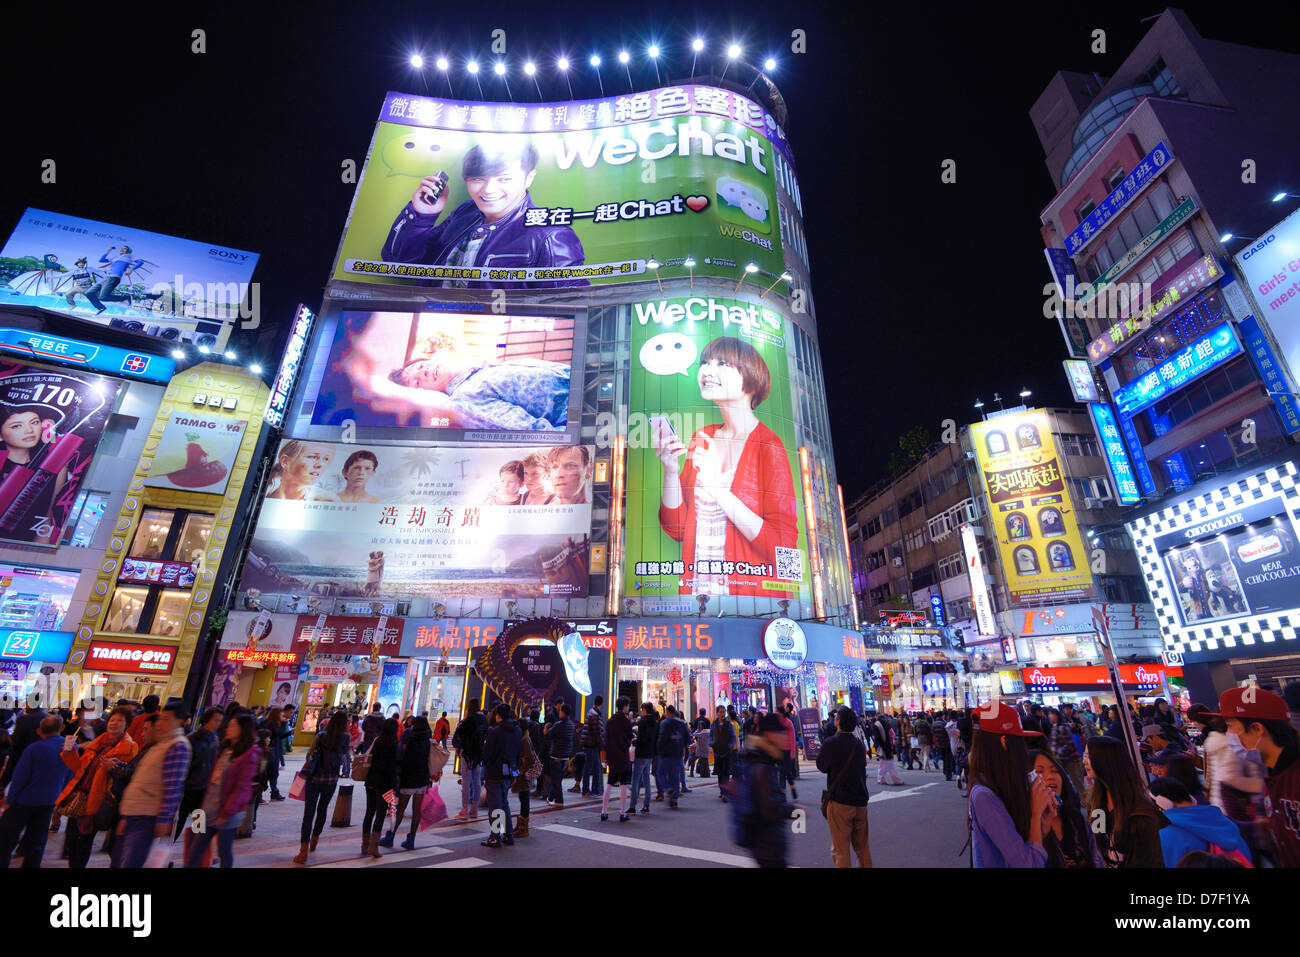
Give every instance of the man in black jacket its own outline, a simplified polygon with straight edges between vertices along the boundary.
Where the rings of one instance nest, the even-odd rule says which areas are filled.
[[[603,782],[601,752],[605,737],[604,721],[601,714],[603,703],[603,697],[598,695],[593,700],[592,708],[587,712],[582,730],[583,764],[581,775],[581,794],[585,796],[599,796],[603,790]]]
[[[487,736],[484,748],[484,779],[488,797],[490,832],[488,839],[482,842],[482,846],[492,848],[513,845],[513,819],[509,802],[510,788],[516,775],[520,772],[519,763],[522,746],[522,736],[520,727],[508,705],[501,703],[493,710],[493,725]]]
[[[685,786],[684,760],[691,733],[685,722],[677,717],[676,709],[671,705],[666,707],[664,719],[660,722],[657,738],[657,755],[659,759],[658,790],[656,801],[663,801],[663,791],[668,791],[670,808],[676,808],[679,794]]]
[[[716,717],[710,728],[710,743],[714,757],[714,772],[718,780],[719,796],[721,802],[726,803],[726,784],[732,772],[734,756],[738,749],[735,733],[735,728],[724,707],[719,705],[716,710]]]
[[[188,736],[191,747],[191,760],[177,817],[173,841],[186,829],[190,814],[202,805],[220,743],[217,737],[217,730],[221,723],[223,715],[221,708],[211,707],[202,713],[194,729]]]
[[[657,751],[657,733],[658,719],[653,704],[646,702],[641,705],[641,715],[636,725],[634,741],[635,755],[632,774],[631,813],[635,813],[639,790],[644,789],[644,802],[640,813],[646,814],[650,813],[649,805],[651,788],[650,775]]]
[[[856,853],[860,867],[872,867],[868,837],[866,765],[865,748],[852,733],[857,724],[857,716],[849,707],[840,707],[834,714],[837,733],[824,742],[817,759],[818,770],[826,774],[829,799],[825,808],[832,841],[831,847],[833,866],[846,868],[852,865],[850,850]]]
[[[564,802],[563,780],[566,767],[573,751],[575,734],[575,727],[571,718],[571,709],[567,702],[560,704],[558,720],[549,727],[546,733],[546,739],[549,744],[551,784],[551,796],[546,803],[556,806],[563,806]]]

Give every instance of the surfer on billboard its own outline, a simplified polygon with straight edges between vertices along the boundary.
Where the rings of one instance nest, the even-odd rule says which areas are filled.
[[[521,138],[507,137],[476,144],[464,155],[461,172],[470,199],[457,207],[441,224],[437,222],[447,203],[447,175],[441,171],[422,179],[408,203],[396,217],[380,255],[384,261],[429,265],[507,269],[582,266],[586,257],[579,237],[570,226],[548,222],[545,213],[529,215],[536,207],[528,190],[535,177],[538,158],[537,148]],[[548,288],[590,285],[585,278],[528,282],[520,284],[522,288]],[[490,283],[460,279],[441,280],[442,286],[485,287]]]
[[[664,533],[681,544],[686,573],[679,588],[681,594],[722,594],[769,597],[773,592],[763,588],[763,579],[776,579],[777,559],[786,559],[797,549],[798,535],[795,492],[787,452],[780,438],[757,418],[754,410],[770,395],[771,373],[757,349],[739,338],[724,336],[710,341],[701,352],[698,379],[701,397],[717,404],[723,423],[705,426],[694,433],[688,447],[684,446],[665,417],[652,416],[651,441],[664,469],[659,518]]]

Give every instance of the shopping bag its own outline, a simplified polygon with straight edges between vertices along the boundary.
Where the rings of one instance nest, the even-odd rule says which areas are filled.
[[[295,775],[288,791],[288,797],[297,800],[305,800],[305,791],[307,782],[306,778],[300,775]]]
[[[437,790],[431,790],[423,796],[419,829],[423,830],[438,823],[448,816],[447,808]]]
[[[169,866],[172,854],[173,843],[170,834],[166,837],[154,839],[143,867],[148,868],[165,868]]]

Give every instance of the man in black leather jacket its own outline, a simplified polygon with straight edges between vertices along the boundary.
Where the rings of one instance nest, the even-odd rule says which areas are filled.
[[[580,239],[569,225],[550,225],[550,217],[529,211],[537,209],[528,190],[536,174],[538,151],[530,142],[516,145],[474,145],[462,160],[462,174],[471,200],[461,204],[440,225],[436,222],[448,202],[445,178],[436,174],[421,180],[411,199],[396,218],[380,255],[384,261],[462,267],[509,269],[582,266],[586,258]],[[540,289],[590,285],[583,277],[511,283],[511,287]],[[479,288],[494,286],[491,282],[451,279],[432,282],[440,285]]]

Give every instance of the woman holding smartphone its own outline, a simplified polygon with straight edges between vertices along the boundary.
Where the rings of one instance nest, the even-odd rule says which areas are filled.
[[[1044,846],[1044,819],[1054,797],[1041,777],[1033,775],[1024,737],[1041,736],[1041,732],[1023,729],[1017,712],[996,700],[976,712],[979,724],[973,738],[969,764],[971,786],[969,800],[972,864],[978,868],[1042,868],[1048,865],[1048,853]]]
[[[666,535],[682,544],[682,558],[687,567],[680,594],[721,594],[770,597],[773,593],[762,587],[764,579],[774,579],[778,548],[797,549],[798,533],[794,487],[787,451],[779,437],[756,417],[755,410],[770,395],[771,373],[756,348],[739,338],[724,336],[707,343],[701,354],[697,381],[702,399],[715,402],[723,422],[698,429],[685,447],[665,418],[655,417],[651,432],[652,445],[664,469],[659,518]],[[766,575],[738,571],[741,564],[767,567]],[[725,562],[732,571],[709,571]]]
[[[1053,799],[1049,805],[1044,820],[1044,846],[1048,853],[1048,867],[1073,868],[1100,868],[1104,866],[1073,782],[1057,760],[1047,751],[1030,749],[1029,754],[1032,764],[1032,772],[1038,776],[1052,793]]]

